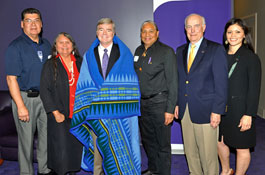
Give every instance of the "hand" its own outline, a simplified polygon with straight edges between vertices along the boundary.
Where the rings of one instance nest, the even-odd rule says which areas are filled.
[[[239,127],[241,127],[240,131],[243,132],[250,129],[252,124],[252,117],[247,115],[243,115],[238,126]]]
[[[54,113],[53,114],[57,123],[60,123],[64,121],[65,120],[65,116],[57,110],[52,112]]]
[[[29,114],[28,110],[24,104],[22,107],[18,107],[17,112],[18,112],[18,116],[19,120],[23,121],[24,122],[29,122]]]
[[[169,113],[165,112],[165,120],[164,124],[166,125],[170,124],[173,120],[174,118],[174,114]]]
[[[221,120],[221,115],[220,114],[212,113],[211,114],[210,124],[215,130],[215,127],[216,129],[219,124]]]
[[[175,107],[174,116],[177,120],[179,118],[178,114],[179,116],[179,106],[177,106]]]

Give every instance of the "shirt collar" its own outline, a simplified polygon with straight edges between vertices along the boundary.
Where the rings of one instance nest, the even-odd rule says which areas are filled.
[[[159,39],[158,39],[146,50],[154,48],[159,44]],[[143,42],[142,45],[142,47],[145,51],[145,47]]]
[[[34,42],[32,39],[23,32],[22,31],[22,36],[25,38],[28,43],[33,44],[33,43],[36,44],[41,45],[43,42],[42,38],[39,36],[39,43]]]
[[[104,53],[104,49],[107,49],[109,54],[112,48],[113,44],[112,42],[107,48],[104,48],[100,43],[99,45],[99,49],[103,51]]]
[[[151,48],[155,48],[158,44],[159,42],[158,38],[150,47]]]
[[[204,37],[203,37],[196,43],[195,44],[196,47],[194,47],[198,49],[199,48]],[[192,44],[190,43],[189,43],[189,47],[190,49]]]

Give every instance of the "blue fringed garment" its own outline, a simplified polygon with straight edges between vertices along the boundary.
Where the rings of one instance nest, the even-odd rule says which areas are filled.
[[[70,132],[81,141],[84,146],[82,164],[82,168],[87,171],[93,171],[94,151],[93,140],[91,134],[91,128],[97,136],[97,147],[103,158],[103,169],[106,174],[124,174],[128,175],[141,173],[141,162],[139,142],[138,117],[140,114],[140,95],[138,79],[133,66],[133,57],[130,51],[124,43],[116,36],[114,36],[113,42],[119,46],[120,53],[120,57],[113,66],[105,81],[104,80],[99,71],[94,53],[94,49],[99,45],[99,39],[95,40],[89,50],[85,53],[77,85],[75,99],[74,112]]]

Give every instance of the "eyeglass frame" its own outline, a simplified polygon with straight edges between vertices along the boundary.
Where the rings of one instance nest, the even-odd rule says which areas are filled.
[[[41,23],[41,19],[39,18],[37,18],[33,19],[27,18],[23,20],[24,22],[29,24],[36,23],[34,24],[38,23]]]

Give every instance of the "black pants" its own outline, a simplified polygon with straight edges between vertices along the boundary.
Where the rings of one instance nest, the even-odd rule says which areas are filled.
[[[141,115],[139,118],[139,124],[141,136],[142,143],[148,158],[148,169],[155,173],[166,175],[170,175],[171,169],[171,125],[166,126],[164,123],[165,119],[164,115],[166,108],[166,102],[154,103],[154,99],[141,100]]]

